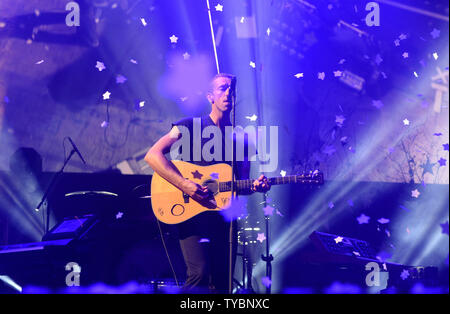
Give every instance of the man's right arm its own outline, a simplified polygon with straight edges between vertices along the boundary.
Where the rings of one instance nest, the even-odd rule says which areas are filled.
[[[185,179],[171,161],[168,160],[165,156],[170,150],[171,146],[180,138],[181,134],[178,128],[174,126],[171,131],[162,137],[150,148],[145,157],[145,161],[149,164],[151,168],[166,180],[187,194],[195,199],[202,199],[205,195],[207,190],[199,185],[189,180]]]

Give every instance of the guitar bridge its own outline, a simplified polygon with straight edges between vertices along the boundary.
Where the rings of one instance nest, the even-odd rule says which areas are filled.
[[[189,195],[183,192],[183,195],[184,203],[189,203]]]

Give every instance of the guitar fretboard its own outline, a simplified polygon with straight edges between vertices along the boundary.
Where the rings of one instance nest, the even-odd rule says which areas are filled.
[[[317,184],[321,184],[323,179],[320,174],[316,175],[296,175],[280,177],[276,177],[268,178],[269,185],[293,184],[298,183],[312,185]],[[254,180],[250,179],[245,180],[235,180],[236,186],[236,190],[239,191],[246,190],[250,189],[252,185]],[[219,182],[219,191],[224,192],[231,191],[231,180],[226,182]]]

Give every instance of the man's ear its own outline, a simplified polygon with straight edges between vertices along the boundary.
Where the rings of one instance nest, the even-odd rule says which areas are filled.
[[[212,94],[208,92],[206,96],[209,102],[209,103],[213,104],[214,103]]]

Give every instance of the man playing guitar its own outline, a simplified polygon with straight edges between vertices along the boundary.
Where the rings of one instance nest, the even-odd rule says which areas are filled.
[[[187,268],[187,278],[184,286],[185,292],[220,293],[228,293],[229,245],[229,229],[230,223],[226,221],[219,211],[205,211],[186,221],[177,224],[182,252]],[[149,150],[145,157],[146,161],[158,175],[180,190],[187,196],[200,203],[208,198],[211,194],[207,187],[185,178],[173,163],[165,157],[175,142],[183,135],[179,128],[184,127],[192,131],[193,119],[188,118],[174,123],[169,133],[160,138]],[[212,80],[210,89],[207,94],[207,98],[211,105],[211,111],[209,115],[201,118],[201,125],[202,131],[205,127],[212,126],[220,128],[222,135],[225,127],[231,126],[230,114],[233,107],[233,96],[235,92],[235,77],[231,75],[222,73],[215,76]],[[266,176],[262,175],[245,191],[241,191],[241,194],[249,194],[253,192],[266,192],[271,188]],[[250,163],[247,157],[245,161],[236,162],[236,179],[248,179],[250,172]],[[203,156],[197,164],[205,166],[221,163],[227,163],[224,158],[218,161],[204,161]],[[236,244],[236,228],[233,228],[233,238]],[[191,131],[191,142],[194,135]],[[222,138],[222,143],[226,139]]]

